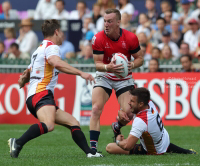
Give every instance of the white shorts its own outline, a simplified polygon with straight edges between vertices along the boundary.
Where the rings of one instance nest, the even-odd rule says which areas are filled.
[[[117,98],[118,97],[123,93],[130,90],[130,89],[134,88],[134,83],[133,79],[130,79],[122,81],[114,81],[102,76],[97,76],[95,77],[95,81],[96,83],[94,84],[94,88],[97,87],[102,87],[108,94],[110,96],[112,92],[112,89],[114,89],[116,93]]]

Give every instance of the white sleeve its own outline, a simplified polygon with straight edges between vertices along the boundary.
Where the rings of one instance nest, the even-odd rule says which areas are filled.
[[[52,45],[48,46],[45,50],[45,54],[47,59],[51,56],[55,55],[61,57],[60,51],[60,47],[57,45]]]
[[[142,134],[142,133],[146,131],[147,127],[146,123],[140,118],[136,117],[133,122],[132,127],[130,133],[132,135],[138,138],[140,138]]]
[[[38,20],[41,19],[40,16],[40,12],[42,5],[43,1],[42,3],[43,0],[39,0],[39,1],[36,7],[34,14],[34,20]]]
[[[134,6],[130,3],[129,2],[125,8],[127,9],[125,10],[129,15],[133,15],[134,13]]]

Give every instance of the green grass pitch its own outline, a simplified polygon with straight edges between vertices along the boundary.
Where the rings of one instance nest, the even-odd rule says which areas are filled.
[[[60,126],[56,126],[54,131],[33,140],[29,142],[25,145],[17,159],[10,157],[7,141],[10,137],[19,137],[28,129],[29,125],[0,125],[0,166],[67,166],[129,166],[133,165],[134,166],[177,166],[193,166],[200,165],[200,158],[199,154],[195,155],[173,154],[168,154],[157,156],[152,156],[120,155],[111,155],[106,152],[105,148],[108,143],[112,142],[112,138],[113,134],[110,126],[101,126],[101,132],[99,141],[98,146],[98,150],[103,152],[104,158],[86,158],[86,156],[73,141],[69,130],[65,128]],[[171,142],[177,145],[188,149],[192,148],[200,153],[200,128],[196,127],[172,127],[166,127],[170,135]],[[81,128],[85,134],[89,143],[89,126],[85,126]],[[122,132],[126,138],[129,133],[131,126],[127,126],[122,129]]]

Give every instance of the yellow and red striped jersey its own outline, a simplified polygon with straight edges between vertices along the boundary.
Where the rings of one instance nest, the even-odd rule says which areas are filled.
[[[38,47],[36,51],[32,54],[31,59],[31,63],[28,68],[29,68],[30,72],[30,84],[28,88],[28,97],[35,94],[45,90],[51,90],[53,94],[54,92],[54,88],[57,82],[59,70],[58,70],[48,63],[47,59],[51,56],[53,56],[53,55],[61,57],[60,54],[60,50],[59,46],[48,40],[43,40],[42,44]]]

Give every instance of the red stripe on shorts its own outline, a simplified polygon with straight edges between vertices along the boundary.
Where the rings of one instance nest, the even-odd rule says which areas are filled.
[[[32,102],[34,108],[36,105],[41,99],[42,98],[48,94],[48,90],[46,90],[35,94],[32,99]]]

